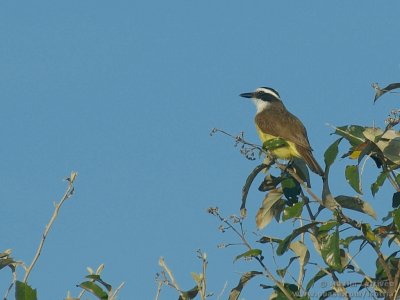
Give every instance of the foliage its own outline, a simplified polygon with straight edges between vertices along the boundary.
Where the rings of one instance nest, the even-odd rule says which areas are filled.
[[[15,259],[11,257],[12,252],[10,248],[0,253],[0,270],[4,268],[10,268],[12,275],[12,280],[7,290],[3,299],[7,300],[11,291],[15,289],[15,300],[38,300],[37,291],[28,284],[28,279],[41,253],[47,236],[57,217],[64,202],[73,196],[75,190],[73,185],[77,176],[77,172],[71,172],[71,175],[65,179],[68,183],[67,188],[61,199],[56,205],[52,216],[42,236],[38,248],[30,265],[28,266],[23,262]],[[95,299],[108,300],[116,300],[118,293],[123,286],[123,282],[117,289],[113,289],[111,285],[104,281],[100,276],[101,273],[104,268],[104,265],[100,265],[95,273],[91,268],[88,268],[89,275],[85,276],[85,281],[81,282],[78,286],[82,290],[76,298],[72,297],[69,291],[65,300],[78,300],[82,298],[86,292],[92,295]],[[18,267],[22,267],[25,271],[24,276],[22,281],[18,280],[16,271]]]
[[[222,232],[233,231],[240,241],[239,243],[223,244],[222,248],[237,245],[244,247],[244,251],[239,251],[233,261],[244,260],[257,263],[251,269],[241,275],[238,285],[232,288],[229,294],[229,300],[239,298],[247,283],[256,277],[263,277],[266,281],[259,287],[271,291],[269,299],[325,299],[335,295],[348,299],[360,297],[394,299],[400,296],[400,259],[398,247],[400,241],[400,132],[394,128],[400,121],[400,110],[394,110],[386,121],[385,129],[355,125],[335,126],[333,134],[337,137],[324,153],[325,171],[321,198],[311,189],[309,174],[302,161],[295,160],[286,165],[276,160],[264,146],[247,142],[242,134],[235,136],[215,128],[211,134],[219,132],[234,138],[237,145],[241,145],[240,152],[253,161],[257,156],[264,155],[266,159],[250,173],[243,187],[240,216],[224,217],[218,208],[209,208],[208,212],[214,216],[222,223],[220,227]],[[283,237],[262,236],[258,240],[251,242],[244,228],[247,212],[246,206],[248,193],[256,177],[261,175],[265,177],[258,189],[265,194],[255,218],[256,225],[259,230],[266,230],[274,220],[281,226],[289,222],[296,226],[291,233]],[[341,152],[341,158],[350,161],[343,171],[344,178],[355,195],[338,194],[334,197],[329,186],[330,171],[337,161]],[[364,198],[369,195],[376,198],[386,181],[393,190],[391,199],[385,199],[390,202],[392,208],[381,222],[376,222],[377,215],[371,205]],[[369,191],[363,188],[366,166],[369,161],[376,170],[373,176],[377,179],[369,186]],[[182,297],[183,292],[164,277],[164,281],[159,279],[158,299],[162,285],[170,285],[182,294],[180,299],[206,299],[205,292],[201,297],[196,293]],[[356,260],[363,255],[368,255],[367,261],[375,261],[375,269],[372,273],[364,270],[372,265],[360,266]],[[389,85],[390,89],[381,89],[375,84],[375,100],[398,85]],[[273,257],[276,264],[278,260],[284,266],[269,265],[270,260],[265,260],[264,256]],[[270,253],[266,245],[272,245]],[[360,214],[365,216],[360,220]]]

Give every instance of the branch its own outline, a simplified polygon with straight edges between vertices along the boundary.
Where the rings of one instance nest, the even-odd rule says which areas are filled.
[[[293,296],[288,292],[283,284],[274,277],[274,276],[269,270],[264,263],[263,264],[262,258],[257,256],[258,257],[254,257],[258,262],[264,270],[264,271],[269,279],[273,281],[276,285],[289,300],[294,300]],[[249,250],[253,249],[251,245],[249,244],[244,235],[239,232],[227,219],[222,217],[219,213],[218,209],[216,208],[209,208],[208,211],[211,214],[215,215],[239,236],[243,243]]]
[[[163,282],[161,281],[158,282],[156,297],[155,296],[155,300],[159,300],[160,295],[163,284]]]
[[[16,266],[14,265],[12,266],[10,266],[10,267],[12,271],[12,275],[13,279],[10,285],[7,290],[3,299],[6,300],[7,300],[7,298],[16,281],[17,281]]]
[[[170,279],[171,285],[178,291],[179,295],[183,298],[184,296],[173,275],[171,270],[168,267],[165,262],[163,257],[160,257],[159,262],[160,267],[162,267],[166,273],[167,273]]]
[[[23,279],[23,283],[26,283],[30,274],[38,259],[42,251],[45,241],[50,230],[52,226],[58,215],[60,209],[64,202],[72,196],[74,191],[73,183],[77,175],[77,173],[75,172],[71,172],[71,176],[65,180],[69,181],[68,182],[68,186],[65,193],[64,194],[60,201],[60,202],[55,205],[55,209],[51,218],[48,224],[47,224],[41,240],[33,260],[29,266],[26,270],[25,275]]]
[[[396,180],[393,178],[395,177],[393,171],[393,169],[390,173],[389,171],[386,166],[385,168],[385,172],[387,172],[387,177],[389,180],[389,181],[397,192],[400,192],[400,188],[399,184],[397,184]]]

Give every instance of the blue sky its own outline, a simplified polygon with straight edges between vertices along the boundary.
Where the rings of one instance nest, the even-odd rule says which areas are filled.
[[[68,289],[77,294],[75,286],[85,273],[85,267],[105,263],[104,278],[115,285],[126,282],[120,298],[153,299],[156,291],[155,274],[158,270],[158,258],[163,255],[183,288],[192,288],[190,272],[201,270],[194,253],[199,248],[209,254],[210,290],[218,293],[227,280],[229,289],[236,285],[239,276],[236,272],[251,269],[255,265],[239,262],[232,265],[232,260],[242,249],[216,249],[217,243],[235,239],[217,232],[218,222],[205,212],[208,206],[218,206],[227,214],[238,214],[242,183],[257,163],[244,159],[228,137],[208,135],[212,128],[217,127],[236,134],[243,130],[250,141],[258,141],[253,124],[254,106],[237,95],[260,86],[271,86],[279,91],[289,110],[296,113],[306,126],[317,159],[322,163],[323,152],[334,139],[326,123],[334,125],[350,124],[379,125],[398,101],[397,95],[389,95],[373,107],[372,81],[383,85],[400,80],[399,2],[356,1],[345,3],[313,1],[267,1],[74,1],[5,2],[0,3],[0,104],[0,135],[3,143],[0,149],[0,196],[2,200],[1,249],[13,248],[14,257],[28,263],[32,259],[42,232],[53,210],[53,202],[60,198],[65,188],[62,179],[73,170],[78,171],[75,197],[66,203],[49,236],[37,266],[30,276],[30,284],[38,289],[40,299],[62,299]],[[333,192],[352,193],[343,180],[343,161],[332,173]],[[263,195],[255,191],[250,194],[248,230],[255,231],[254,217]],[[10,276],[3,269],[0,273],[0,289],[4,290]],[[382,198],[368,199],[374,207],[389,202],[382,192]],[[263,233],[279,233],[280,227],[274,222]],[[164,299],[177,298],[169,291],[165,291]],[[260,295],[259,291],[246,293],[245,298]]]

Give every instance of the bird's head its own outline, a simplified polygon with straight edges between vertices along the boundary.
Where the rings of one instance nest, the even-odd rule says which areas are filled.
[[[257,110],[257,112],[261,112],[273,103],[282,103],[278,92],[272,88],[268,87],[259,87],[261,88],[257,88],[254,92],[240,94],[241,97],[247,98],[251,98],[256,106]]]

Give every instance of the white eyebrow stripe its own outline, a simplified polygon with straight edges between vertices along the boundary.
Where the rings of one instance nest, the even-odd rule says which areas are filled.
[[[279,95],[273,91],[269,89],[263,88],[258,88],[257,87],[256,92],[260,92],[260,91],[265,93],[268,94],[269,94],[279,99],[280,99]]]

